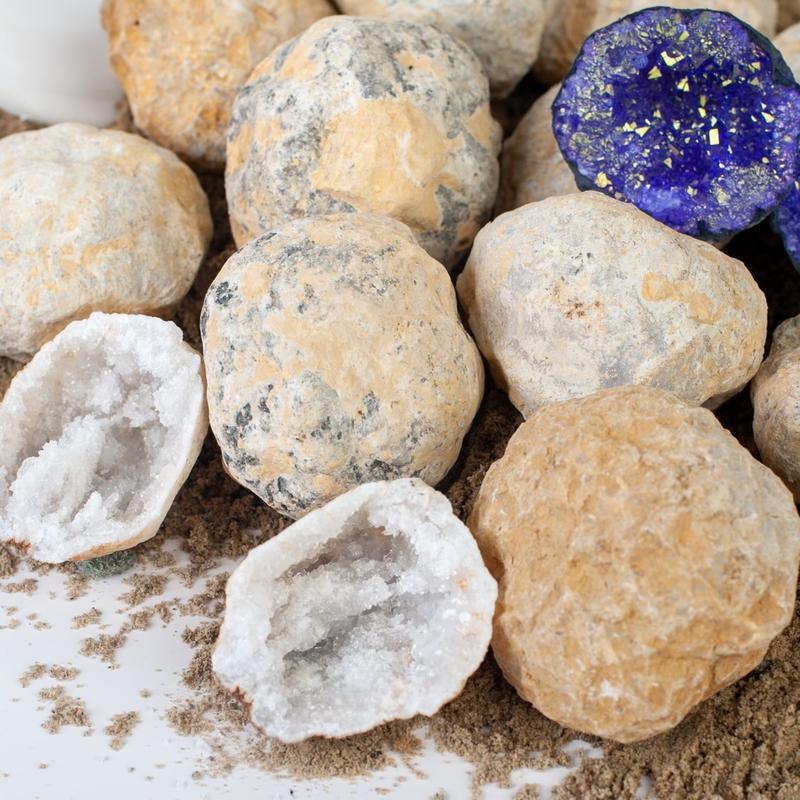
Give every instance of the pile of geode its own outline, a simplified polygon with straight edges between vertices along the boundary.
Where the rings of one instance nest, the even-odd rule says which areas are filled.
[[[542,712],[568,726],[626,742],[672,728],[704,699],[753,669],[793,614],[800,556],[800,521],[789,489],[727,434],[711,411],[754,381],[755,435],[766,464],[800,492],[800,337],[796,320],[783,323],[765,365],[767,302],[745,266],[713,246],[772,214],[791,251],[799,239],[800,89],[774,45],[725,10],[740,10],[773,34],[777,3],[716,2],[714,11],[643,10],[639,2],[443,2],[439,0],[341,0],[342,16],[326,1],[106,0],[103,19],[140,136],[65,124],[0,140],[0,355],[28,361],[0,403],[0,537],[44,561],[86,561],[126,550],[155,534],[196,458],[210,422],[228,474],[296,523],[249,554],[228,582],[226,615],[212,662],[220,681],[247,702],[255,724],[285,741],[357,733],[390,719],[433,713],[458,693],[490,645],[508,680]],[[483,396],[485,369],[527,419],[484,479],[466,527],[434,488],[454,466]],[[233,235],[240,248],[213,279],[201,313],[202,360],[167,317],[195,280],[212,232],[207,200],[193,171],[173,153],[200,169],[223,170]],[[573,69],[534,104],[505,146],[489,100],[509,93],[531,68],[541,79],[560,80],[580,47]]]

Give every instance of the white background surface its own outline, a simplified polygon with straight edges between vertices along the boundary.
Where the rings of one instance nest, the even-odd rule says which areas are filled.
[[[0,715],[3,731],[0,747],[0,799],[9,800],[167,800],[171,798],[258,800],[316,800],[320,798],[374,798],[378,789],[397,800],[426,800],[442,789],[450,800],[468,799],[472,768],[454,755],[437,753],[429,742],[413,766],[427,777],[421,778],[405,767],[386,770],[360,780],[305,781],[275,776],[242,766],[224,778],[192,779],[192,773],[204,767],[210,750],[202,738],[181,737],[166,723],[165,710],[187,694],[179,676],[189,662],[192,650],[180,639],[184,628],[204,621],[176,614],[168,625],[155,616],[147,630],[131,632],[119,652],[116,668],[79,654],[81,639],[104,632],[115,634],[129,612],[116,598],[129,589],[120,576],[91,582],[89,594],[69,602],[65,575],[55,572],[38,578],[38,587],[33,595],[0,593]],[[65,727],[55,736],[41,728],[53,704],[37,700],[39,690],[59,683],[46,675],[23,689],[18,679],[35,661],[80,669],[76,680],[63,683],[68,694],[85,701],[92,722],[90,737],[81,728]],[[137,710],[142,720],[121,750],[113,751],[103,730],[114,714]],[[482,796],[488,800],[512,797],[515,790],[529,782],[554,786],[569,770],[557,769],[547,773],[515,772],[512,790],[486,786]],[[135,610],[175,597],[187,599],[201,587],[189,591],[172,578],[163,596],[154,597]],[[102,611],[101,625],[74,630],[72,619],[94,607]],[[172,542],[168,545],[181,566],[188,559]],[[569,749],[577,758],[588,746],[575,742]],[[12,580],[22,581],[28,574],[20,571]],[[145,688],[152,693],[146,700],[138,694]],[[13,619],[21,623],[15,629],[7,626]],[[233,564],[220,564],[220,570],[230,570]],[[35,628],[45,621],[51,628]]]

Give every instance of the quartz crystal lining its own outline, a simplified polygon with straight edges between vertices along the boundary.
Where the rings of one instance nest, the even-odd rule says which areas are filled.
[[[630,15],[588,37],[553,106],[554,134],[582,189],[596,189],[632,203],[675,230],[714,241],[757,223],[779,204],[789,190],[796,171],[798,134],[800,130],[800,90],[781,55],[766,38],[728,13],[701,10],[683,11],[658,7]]]

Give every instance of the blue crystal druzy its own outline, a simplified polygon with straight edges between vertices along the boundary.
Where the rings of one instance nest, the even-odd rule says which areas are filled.
[[[627,16],[588,37],[553,104],[553,129],[559,146],[581,189],[596,189],[633,204],[678,231],[710,240],[719,240],[757,223],[775,209],[789,191],[797,174],[800,125],[800,88],[782,57],[766,38],[730,14],[705,10],[684,11],[659,6]]]

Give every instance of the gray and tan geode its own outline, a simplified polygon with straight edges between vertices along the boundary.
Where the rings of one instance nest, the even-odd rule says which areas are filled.
[[[525,422],[511,438],[504,456],[489,469],[468,523],[500,588],[491,649],[507,678],[542,713],[566,726],[623,742],[641,740],[672,728],[703,700],[748,673],[761,661],[771,641],[792,620],[800,556],[800,520],[789,492],[771,471],[754,459],[706,409],[692,408],[666,392],[644,387],[624,387],[543,408]]]
[[[94,558],[131,547],[155,535],[199,454],[208,426],[200,355],[183,342],[181,330],[173,323],[148,316],[94,313],[87,319],[73,322],[42,348],[14,378],[0,405],[0,540],[24,545],[36,559],[53,563]]]
[[[271,736],[292,743],[313,736],[342,737],[362,732],[390,720],[433,713],[458,694],[485,656],[490,639],[497,588],[468,529],[456,518],[446,498],[420,481],[405,479],[361,485],[293,524],[278,536],[252,550],[230,577],[226,591],[226,611],[211,663],[222,684],[246,701],[253,722]]]
[[[553,132],[551,106],[560,89],[558,83],[537,99],[519,123],[513,134],[504,142],[501,160],[501,178],[495,211],[498,214],[554,196],[579,192],[573,172],[564,159]]]
[[[451,269],[470,245],[477,230],[489,218],[498,185],[501,131],[489,112],[489,85],[476,56],[462,43],[426,25],[344,16],[325,18],[277,50],[258,66],[236,99],[228,140],[226,188],[234,237],[239,246],[287,220],[308,215],[358,211],[385,214],[411,227],[423,248]]]
[[[208,201],[193,172],[173,154],[135,135],[70,123],[8,136],[0,142],[0,355],[24,360],[71,321],[88,316],[93,311],[144,313],[161,313],[177,303],[191,287],[213,231]]]
[[[235,94],[258,63],[281,43],[298,34],[318,19],[336,12],[327,0],[105,0],[103,7],[103,24],[108,34],[111,64],[126,93],[136,125],[151,139],[204,168],[222,172],[225,162],[226,135]]]
[[[471,48],[480,59],[489,78],[493,94],[502,97],[510,93],[529,70],[536,59],[543,30],[548,17],[552,0],[467,0],[460,2],[449,0],[339,0],[338,5],[344,13],[418,22],[432,25],[461,40]]]
[[[763,357],[767,318],[766,300],[745,265],[709,245],[671,230],[634,207],[593,191],[549,198],[502,215],[480,232],[457,286],[468,324],[499,385],[506,389],[512,402],[526,416],[542,405],[584,395],[616,385],[645,384],[671,391],[691,404],[715,406],[744,387],[757,370]]]
[[[292,221],[248,244],[228,261],[208,291],[201,318],[211,423],[229,473],[280,512],[297,518],[353,487],[374,480],[413,476],[435,485],[452,467],[482,397],[483,375],[480,354],[458,319],[455,294],[448,273],[417,244],[408,228],[395,220],[373,215],[343,214]]]
[[[800,317],[794,317],[782,323],[775,331],[770,352],[752,382],[751,391],[754,413],[753,429],[756,443],[763,461],[781,477],[793,492],[796,499],[800,499]]]
[[[769,37],[775,34],[778,11],[778,0],[688,0],[671,0],[667,3],[653,2],[649,0],[555,0],[552,5],[552,12],[542,36],[539,55],[534,71],[538,79],[548,85],[561,81],[568,71],[585,39],[594,31],[610,24],[621,17],[650,7],[664,5],[681,9],[703,8],[731,13]]]
[[[800,22],[785,29],[774,38],[773,42],[785,59],[788,65],[794,74],[796,79],[800,76]]]

